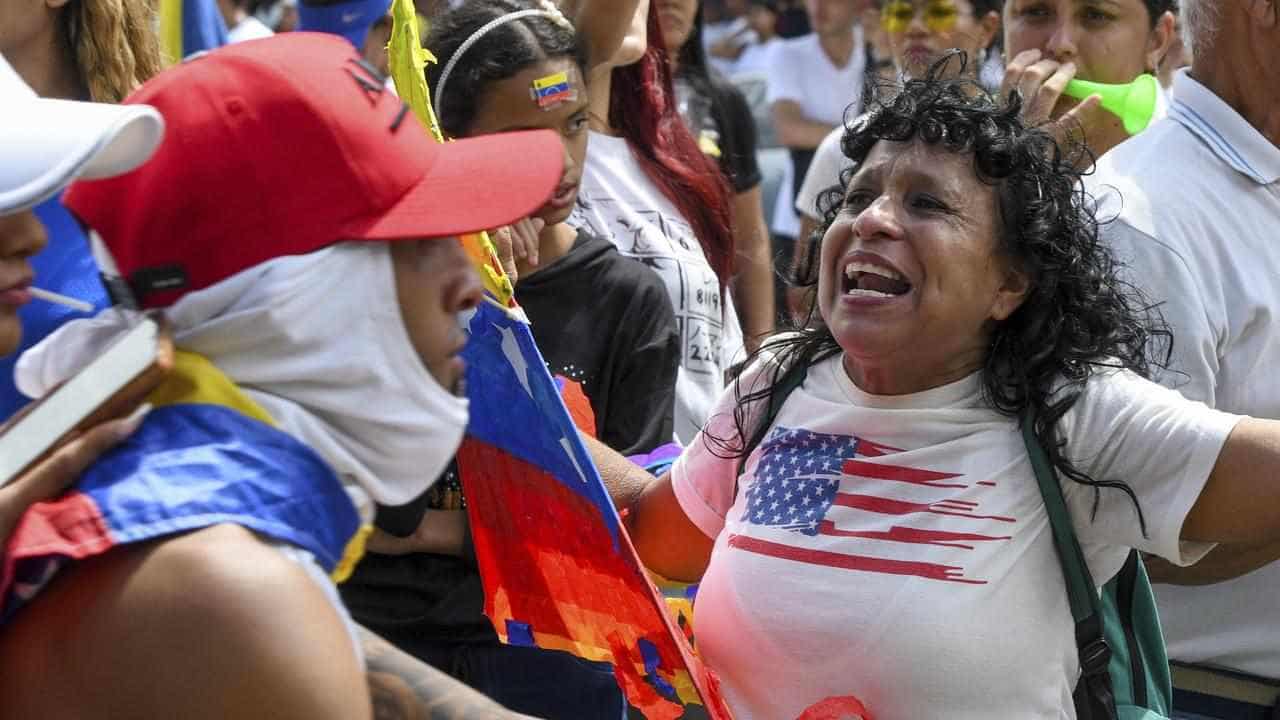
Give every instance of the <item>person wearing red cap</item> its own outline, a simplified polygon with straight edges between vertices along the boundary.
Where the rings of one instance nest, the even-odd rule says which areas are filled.
[[[35,505],[15,531],[0,581],[0,692],[7,714],[20,717],[203,717],[365,718],[372,710],[363,664],[368,659],[371,681],[384,675],[384,657],[361,654],[371,640],[350,621],[330,580],[359,555],[359,526],[369,524],[373,504],[399,505],[423,493],[455,451],[467,419],[467,402],[456,394],[463,371],[458,316],[481,300],[480,284],[454,235],[518,220],[546,203],[562,174],[561,142],[550,132],[522,132],[437,145],[346,41],[327,35],[295,33],[228,46],[163,72],[126,100],[156,107],[169,130],[151,162],[127,176],[72,185],[65,203],[86,226],[119,306],[94,318],[69,323],[22,358],[17,379],[23,391],[38,397],[77,371],[147,311],[162,313],[173,330],[178,354],[173,373],[150,399],[155,405],[136,433],[82,474],[77,493],[97,500],[92,513],[65,500]],[[372,682],[384,707],[386,683]],[[490,703],[483,716],[503,716]]]

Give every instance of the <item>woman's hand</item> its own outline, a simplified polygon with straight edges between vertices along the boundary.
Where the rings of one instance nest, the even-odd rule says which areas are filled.
[[[1060,142],[1078,130],[1083,130],[1087,140],[1092,134],[1089,129],[1101,127],[1106,120],[1106,111],[1101,108],[1101,97],[1093,95],[1078,103],[1070,110],[1055,119],[1052,115],[1062,96],[1067,85],[1075,76],[1077,68],[1072,62],[1061,63],[1046,57],[1037,48],[1020,52],[1007,66],[1001,88],[1001,95],[1006,96],[1016,89],[1023,99],[1022,117],[1028,126],[1052,125],[1048,129]]]
[[[490,236],[503,269],[514,285],[518,281],[520,263],[531,268],[537,266],[539,261],[539,235],[546,222],[539,218],[525,218],[513,224],[490,231]]]
[[[57,496],[75,481],[97,458],[132,434],[142,422],[148,408],[144,407],[128,417],[100,424],[72,439],[47,458],[0,490],[0,547],[4,544],[20,518],[31,504]]]

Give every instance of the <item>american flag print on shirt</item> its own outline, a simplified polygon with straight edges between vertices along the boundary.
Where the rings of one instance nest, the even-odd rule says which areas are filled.
[[[782,559],[856,571],[913,576],[934,580],[970,584],[984,584],[988,581],[967,576],[963,566],[902,559],[900,553],[885,553],[894,557],[838,552],[813,547],[807,538],[836,537],[886,542],[892,545],[931,546],[971,551],[980,544],[1010,540],[1010,534],[991,534],[988,528],[1012,526],[1014,518],[982,514],[978,502],[953,496],[972,487],[995,487],[990,481],[968,482],[963,475],[892,464],[884,458],[899,450],[853,436],[818,433],[803,429],[776,426],[763,444],[752,485],[744,492],[748,504],[740,520],[751,527],[786,531],[794,536],[794,542],[782,542],[754,535],[732,534],[728,541],[729,547]],[[831,516],[836,508],[850,508],[877,516],[897,518],[887,528],[863,529],[841,525]],[[936,491],[937,499],[925,502],[894,498],[894,489],[905,485]],[[955,530],[917,526],[919,517],[954,519]],[[842,492],[845,480],[860,492]]]

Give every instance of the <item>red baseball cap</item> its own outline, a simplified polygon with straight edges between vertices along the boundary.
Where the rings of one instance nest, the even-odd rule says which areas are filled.
[[[551,131],[512,132],[439,144],[345,39],[329,34],[295,32],[227,46],[162,72],[129,96],[125,103],[153,105],[162,115],[168,131],[154,158],[137,170],[115,178],[73,183],[63,202],[100,236],[142,307],[160,307],[274,257],[307,253],[339,241],[447,237],[508,224],[538,209],[549,199],[564,170],[561,140]]]

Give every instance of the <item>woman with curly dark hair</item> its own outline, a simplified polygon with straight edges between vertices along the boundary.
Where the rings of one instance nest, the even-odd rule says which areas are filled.
[[[822,323],[771,340],[721,399],[711,421],[670,472],[640,491],[627,520],[635,546],[648,567],[672,579],[701,580],[694,629],[702,658],[717,674],[737,718],[797,718],[868,712],[878,720],[934,718],[1074,718],[1073,694],[1080,672],[1073,622],[1047,514],[1019,426],[1028,413],[1057,473],[1089,569],[1100,584],[1113,578],[1135,548],[1184,564],[1195,562],[1215,543],[1280,537],[1280,484],[1258,486],[1257,473],[1280,474],[1280,424],[1215,412],[1145,379],[1165,332],[1140,298],[1118,280],[1116,264],[1099,239],[1075,163],[1044,131],[1024,126],[1018,99],[1000,100],[936,64],[927,75],[879,98],[845,137],[844,150],[857,166],[827,204],[817,294]]]

